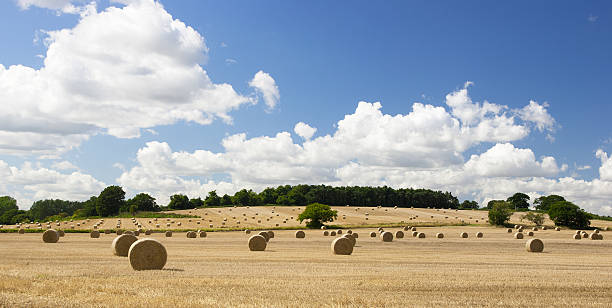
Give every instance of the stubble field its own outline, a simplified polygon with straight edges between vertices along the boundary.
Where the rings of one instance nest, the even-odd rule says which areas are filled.
[[[571,240],[572,231],[541,230],[534,233],[545,242],[544,253],[525,252],[526,239],[516,240],[504,229],[485,226],[447,226],[443,227],[418,227],[428,236],[423,239],[414,238],[406,232],[407,237],[389,243],[367,236],[374,228],[352,230],[360,234],[351,256],[332,255],[330,247],[333,237],[324,237],[321,230],[306,230],[306,239],[296,239],[293,231],[276,231],[265,252],[250,252],[247,247],[248,236],[242,232],[209,232],[206,238],[187,239],[184,233],[176,233],[170,239],[157,232],[149,236],[163,242],[168,252],[168,261],[164,270],[135,272],[131,269],[127,258],[113,256],[110,248],[114,235],[103,235],[98,239],[91,239],[88,234],[67,233],[57,244],[43,244],[40,234],[0,234],[0,306],[7,307],[91,307],[209,307],[349,307],[353,306],[382,307],[414,306],[425,307],[488,306],[514,307],[589,306],[608,307],[612,301],[612,245],[610,232],[604,232],[604,241]],[[469,232],[469,239],[459,238],[459,232]],[[433,236],[442,231],[446,238],[438,239]],[[475,238],[475,232],[484,232],[484,238]],[[398,228],[387,228],[395,232]]]

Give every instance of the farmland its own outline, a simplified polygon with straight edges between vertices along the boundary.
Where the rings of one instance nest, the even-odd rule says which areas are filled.
[[[40,233],[0,233],[0,306],[83,306],[188,307],[205,306],[244,307],[261,306],[274,307],[423,306],[428,307],[453,306],[607,306],[612,300],[612,245],[610,232],[602,231],[604,241],[572,240],[573,230],[538,230],[534,236],[545,241],[544,253],[525,252],[525,240],[516,240],[504,229],[479,224],[486,211],[450,211],[427,209],[378,209],[370,210],[368,223],[398,223],[404,219],[406,225],[425,225],[442,224],[449,219],[470,221],[470,225],[418,227],[427,237],[419,240],[406,232],[406,237],[389,243],[367,236],[377,228],[353,228],[359,235],[352,255],[340,256],[331,254],[330,244],[334,237],[324,236],[321,230],[307,230],[305,239],[296,239],[292,230],[277,230],[264,252],[250,252],[247,247],[248,235],[241,231],[211,232],[204,238],[189,239],[180,231],[167,239],[161,232],[148,236],[161,241],[168,251],[168,262],[163,270],[137,272],[132,270],[126,258],[112,256],[110,246],[115,234],[104,234],[98,239],[91,239],[88,234],[67,233],[57,244],[43,244]],[[240,216],[255,211],[266,218],[274,217],[297,216],[291,207],[194,210],[191,214],[206,210],[214,225],[236,212]],[[337,224],[361,224],[366,215],[352,208],[337,208],[339,213]],[[197,228],[196,219],[180,218],[186,228]],[[434,237],[438,231],[446,234],[442,240]],[[274,227],[278,220],[267,221],[267,227]],[[470,236],[465,239],[459,237],[460,232],[467,232]],[[484,238],[475,238],[475,232],[484,232]],[[388,227],[388,231],[398,231],[399,227]],[[603,225],[609,222],[593,221]],[[299,223],[291,221],[298,228]]]

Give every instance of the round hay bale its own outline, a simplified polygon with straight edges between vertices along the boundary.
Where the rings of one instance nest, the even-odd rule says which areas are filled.
[[[409,229],[408,225],[407,227],[406,225],[403,229],[403,231],[408,231]]]
[[[383,232],[385,230],[381,227],[379,227],[378,230],[379,232]]]
[[[531,239],[526,242],[526,250],[529,252],[542,252],[544,247],[544,245],[542,241],[540,239],[534,238],[535,239]]]
[[[393,234],[390,232],[386,231],[382,233],[381,233],[380,237],[383,242],[389,242],[393,241]]]
[[[579,234],[574,234],[573,237],[574,239],[579,240],[583,237]]]
[[[339,229],[339,231],[338,229],[336,233],[339,235],[343,233],[343,231]]]
[[[299,230],[295,232],[295,237],[298,238],[305,238],[305,232],[301,230]]]
[[[507,230],[508,233],[512,233],[513,231],[513,229],[509,228]]]
[[[59,235],[57,231],[53,229],[49,229],[44,232],[42,238],[44,243],[57,243],[59,239]]]
[[[272,231],[267,231],[268,235],[270,239],[273,238],[274,238],[274,232]]]
[[[205,231],[201,231],[199,232],[198,233],[200,238],[204,238],[207,237],[207,233]]]
[[[195,231],[189,231],[186,233],[186,237],[189,238],[197,238],[197,235]]]
[[[260,234],[251,236],[248,241],[248,246],[250,251],[264,251],[267,245],[267,243],[268,239],[264,236],[263,237],[262,233],[267,235],[267,233],[265,232],[261,232]]]
[[[128,258],[133,269],[138,271],[143,270],[161,270],[165,266],[167,259],[167,252],[164,246],[157,240],[149,238],[146,238],[135,241],[130,247],[128,253]]]
[[[351,234],[356,240],[359,236],[358,233],[351,233]]]
[[[415,227],[410,228],[411,231],[417,231],[417,228]]]
[[[517,232],[514,234],[514,238],[517,239],[523,239],[524,236],[523,233]]]
[[[252,232],[248,229],[246,229],[245,232],[245,234],[249,234]]]
[[[173,234],[172,231],[166,231],[165,233],[165,237],[172,237]]]
[[[529,236],[534,236],[534,232],[532,231],[530,231],[526,234]]]
[[[444,234],[442,233],[437,233],[436,236],[436,238],[444,238]]]
[[[134,232],[133,230],[133,235],[138,236],[139,236],[141,231],[137,230],[135,230]]]
[[[417,231],[413,231],[412,234],[413,237],[417,237],[419,232]]]
[[[111,247],[114,255],[127,257],[130,247],[133,243],[137,241],[137,239],[135,236],[127,234],[123,234],[121,235],[116,237],[113,241]]]
[[[598,231],[600,230],[596,229],[595,228],[594,233],[598,234],[600,232]]]
[[[400,231],[398,231],[395,233],[395,237],[399,239],[404,238],[404,232]]]
[[[118,235],[122,235],[123,234],[123,230],[119,229],[117,230],[116,231],[117,236]]]
[[[605,227],[604,230],[604,231],[608,231],[611,229],[609,227]]]
[[[20,228],[18,231],[19,234],[24,234],[25,232],[25,230]]]
[[[348,238],[351,242],[351,243],[354,247],[356,244],[356,239],[350,234],[346,234],[341,237],[343,237]]]
[[[483,233],[481,232],[477,232],[476,235],[477,238],[482,238],[483,237]]]
[[[370,232],[370,237],[374,238],[375,237],[377,236],[376,232]]]
[[[460,237],[463,238],[468,238],[468,236],[469,236],[467,232],[462,232],[461,234],[460,232]]]
[[[133,235],[136,236],[135,232],[131,231],[127,230],[129,231],[125,231],[123,234]]]
[[[603,238],[603,237],[601,234],[597,233],[593,232],[595,233],[590,234],[589,237],[592,240],[602,240]]]
[[[269,234],[265,231],[261,231],[263,232],[259,232],[258,235],[261,235],[266,241],[267,243],[270,239]]]
[[[65,236],[65,232],[62,230],[57,230],[59,237],[63,237]]]
[[[333,254],[340,255],[348,255],[352,254],[353,250],[353,245],[349,238],[343,237],[339,237],[334,240],[331,245],[331,249],[333,253]]]
[[[588,238],[589,234],[588,236],[588,233],[584,232],[583,234],[582,232],[582,237],[584,238]]]
[[[538,231],[538,228],[537,227],[533,227],[532,230],[533,231]]]
[[[351,234],[354,232],[352,230],[348,230],[347,233],[347,234]]]
[[[323,233],[324,236],[329,236],[329,233],[326,229]]]
[[[111,234],[111,230],[107,229],[104,231],[104,234]]]
[[[580,230],[576,230],[575,234],[580,235],[581,235],[582,231]]]
[[[517,229],[517,232],[521,232],[522,234],[523,230],[524,229]]]
[[[326,226],[321,226],[321,230],[326,230]]]
[[[546,226],[542,226],[542,230],[546,230],[549,228]]]
[[[419,232],[417,236],[417,238],[425,238],[426,237],[425,233],[421,232]]]
[[[145,233],[145,235],[151,235],[152,233],[152,231],[151,230],[147,230],[143,233]]]
[[[99,238],[100,236],[100,232],[96,230],[94,230],[90,232],[90,238]]]

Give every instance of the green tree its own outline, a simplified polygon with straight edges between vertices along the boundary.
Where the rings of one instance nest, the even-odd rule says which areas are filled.
[[[507,201],[501,200],[490,200],[487,204],[487,209],[493,209],[493,208],[496,203],[504,203]]]
[[[301,222],[304,220],[309,220],[306,225],[307,227],[312,228],[320,228],[324,222],[331,222],[337,218],[337,211],[332,209],[327,205],[322,204],[318,203],[314,203],[307,205],[303,212],[298,216],[297,220]]]
[[[18,208],[17,203],[15,199],[9,196],[2,196],[0,199],[0,224],[12,224],[12,220],[14,216],[18,214]]]
[[[224,206],[228,205],[232,205],[232,198],[228,194],[224,194],[221,200],[221,205],[225,205]]]
[[[96,211],[98,215],[104,217],[118,214],[125,202],[125,193],[120,186],[108,186],[101,192],[96,201]]]
[[[495,225],[505,225],[508,220],[512,214],[511,205],[507,202],[497,202],[493,204],[493,208],[489,211],[488,215],[490,224]]]
[[[547,196],[542,196],[534,200],[535,209],[543,211],[548,211],[551,205],[556,202],[561,201],[566,201],[563,196],[555,195],[551,195]]]
[[[274,188],[267,187],[267,188],[262,191],[259,195],[262,199],[265,205],[266,204],[274,204],[276,201],[278,197],[278,194]]]
[[[96,204],[97,206],[97,196],[93,196],[88,200],[84,202],[83,201],[83,206],[81,210],[79,210],[75,211],[74,215],[77,217],[86,217],[93,216],[97,215]]]
[[[190,208],[189,199],[186,195],[178,194],[174,194],[176,195],[171,196],[170,201],[168,205],[168,208],[174,210],[181,210]]]
[[[189,200],[190,206],[190,208],[200,208],[205,206],[205,201],[200,198],[202,197],[197,197],[199,198],[193,198]]]
[[[474,201],[465,200],[460,204],[459,208],[464,209],[478,209],[479,207],[478,202]]]
[[[590,227],[590,215],[582,210],[576,205],[570,202],[566,201],[558,201],[550,205],[548,212],[550,219],[554,221],[555,225],[560,226],[565,226],[574,229],[584,229]]]
[[[160,209],[156,203],[156,199],[148,194],[144,193],[140,193],[135,196],[127,201],[128,209],[132,213],[132,210],[139,211],[159,211]]]
[[[518,192],[513,195],[513,196],[509,197],[506,201],[510,203],[512,207],[516,210],[528,210],[530,197],[524,193]]]
[[[544,215],[540,213],[529,212],[520,217],[522,218],[520,219],[525,219],[530,221],[538,226],[542,225],[543,224],[545,219]]]
[[[213,206],[220,206],[221,204],[221,199],[217,194],[215,190],[208,192],[208,195],[204,201],[204,203],[205,205],[210,207]]]

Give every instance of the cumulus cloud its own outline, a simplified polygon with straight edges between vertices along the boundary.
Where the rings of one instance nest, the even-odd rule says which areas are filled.
[[[612,181],[612,156],[608,156],[608,154],[602,150],[600,148],[596,153],[596,157],[600,159],[602,163],[601,167],[599,169],[600,178],[605,181]]]
[[[314,134],[317,130],[317,129],[312,127],[307,124],[302,122],[298,122],[295,126],[294,128],[294,132],[299,136],[306,140],[310,140]]]
[[[139,137],[142,129],[184,121],[205,125],[217,119],[231,123],[229,112],[254,101],[237,93],[230,84],[214,84],[201,64],[205,62],[208,49],[202,36],[192,28],[168,14],[160,3],[150,0],[126,1],[124,8],[110,7],[104,11],[83,15],[74,28],[46,32],[48,49],[42,67],[38,69],[17,65],[6,67],[0,64],[0,99],[3,103],[3,111],[0,115],[0,153],[21,155],[29,152],[41,155],[58,155],[77,146],[93,134],[106,133],[121,138]],[[270,107],[278,100],[278,90],[274,83],[270,84],[267,74],[261,72],[254,82],[264,90],[264,98]],[[18,3],[25,8],[34,5],[54,9],[71,2],[65,1],[24,1]]]
[[[241,188],[261,190],[267,186],[287,184],[368,185],[387,185],[393,187],[420,187],[451,191],[459,196],[484,202],[497,198],[505,198],[520,190],[535,198],[547,194],[561,194],[588,210],[604,214],[612,207],[612,182],[607,181],[607,171],[601,173],[601,178],[590,181],[557,176],[568,169],[566,164],[559,165],[553,156],[537,156],[530,148],[517,148],[506,139],[521,139],[529,129],[500,106],[478,104],[473,117],[435,106],[415,103],[407,114],[390,115],[384,114],[380,103],[360,102],[354,112],[347,115],[335,125],[336,129],[332,134],[307,138],[301,143],[294,143],[289,132],[280,132],[273,136],[248,137],[244,133],[227,136],[222,141],[223,151],[215,152],[201,149],[192,152],[174,151],[166,142],[150,142],[138,152],[136,166],[124,172],[117,181],[132,192],[147,191],[162,201],[175,192],[187,193],[191,196],[202,196],[213,189],[223,193],[232,193]],[[481,153],[472,155],[466,163],[463,158],[464,152],[479,144],[493,142]],[[597,154],[604,166],[610,160],[602,151]],[[301,124],[293,128],[297,135],[308,137],[310,133],[299,132]],[[499,128],[504,125],[510,128],[505,134]]]
[[[510,143],[497,144],[485,152],[480,155],[472,155],[470,159],[465,165],[465,169],[479,176],[498,177],[530,177],[535,176],[540,177],[553,176],[557,174],[560,170],[553,157],[543,157],[540,163],[535,159],[535,155],[531,149],[520,149],[516,148]]]
[[[75,165],[68,161],[62,161],[58,162],[54,162],[51,166],[51,168],[58,170],[78,170],[79,168],[75,166]]]
[[[253,79],[249,82],[249,86],[255,88],[263,97],[265,103],[269,110],[274,109],[278,103],[280,98],[280,93],[275,81],[269,74],[264,72],[260,70],[254,75]]]
[[[15,197],[18,201],[20,208],[29,208],[33,201],[51,198],[58,198],[68,200],[85,200],[94,195],[98,195],[106,185],[90,175],[75,171],[71,173],[62,173],[56,170],[49,169],[36,166],[29,162],[25,162],[22,167],[11,166],[0,159],[0,195],[10,195]],[[59,166],[68,167],[69,162],[65,162]]]
[[[554,118],[549,114],[546,108],[549,106],[547,103],[539,104],[535,101],[531,100],[529,104],[518,111],[519,116],[525,121],[531,122],[535,124],[536,128],[540,131],[548,130],[549,131],[554,131],[555,122]]]

